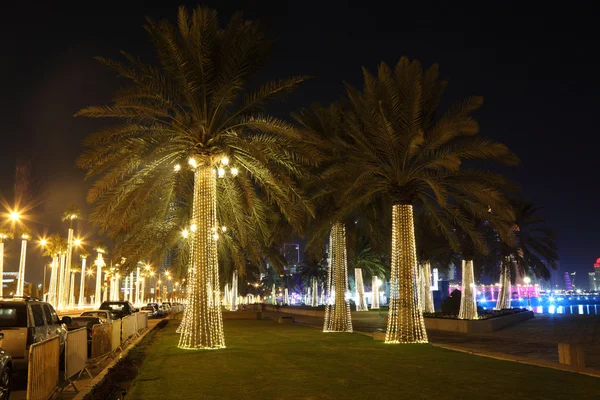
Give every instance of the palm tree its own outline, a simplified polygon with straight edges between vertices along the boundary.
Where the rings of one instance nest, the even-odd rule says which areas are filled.
[[[418,266],[418,277],[420,301],[420,305],[423,312],[431,313],[435,311],[433,300],[433,295],[430,288],[431,284],[431,271],[432,267],[437,268],[443,271],[447,270],[451,263],[458,265],[456,254],[451,247],[447,239],[438,232],[435,226],[432,226],[430,218],[422,212],[415,215],[415,235],[416,251]]]
[[[0,228],[0,276],[3,276],[3,270],[4,248],[4,241],[8,239],[12,239],[14,237],[12,232],[9,229],[5,228]],[[3,285],[0,284],[0,299],[3,295]]]
[[[45,251],[42,255],[52,257],[52,267],[48,292],[48,302],[52,304],[58,309],[58,296],[61,273],[65,274],[63,270],[64,268],[63,257],[59,266],[59,258],[61,254],[63,254],[67,247],[67,241],[58,234],[53,234],[46,241]],[[61,267],[61,271],[59,271],[59,267]]]
[[[313,212],[296,184],[306,165],[315,164],[320,154],[305,142],[294,126],[264,113],[266,102],[283,98],[307,78],[301,76],[268,82],[254,90],[248,90],[247,83],[264,61],[268,44],[257,25],[235,14],[226,26],[220,27],[216,11],[197,6],[191,13],[181,6],[176,27],[167,21],[156,22],[148,19],[145,27],[154,45],[159,61],[159,66],[148,65],[129,53],[123,53],[125,63],[104,59],[99,61],[118,72],[130,84],[119,92],[113,105],[86,108],[77,114],[97,118],[116,118],[123,121],[86,139],[88,150],[79,160],[79,165],[88,170],[88,176],[99,176],[87,197],[95,206],[90,218],[98,227],[116,237],[118,246],[131,249],[125,268],[132,268],[138,254],[160,260],[167,249],[178,243],[180,248],[191,243],[188,270],[188,305],[184,313],[179,348],[224,348],[220,308],[215,305],[219,287],[217,245],[220,226],[226,226],[235,239],[231,248],[241,269],[245,262],[244,252],[256,257],[272,248],[269,214],[275,210],[299,232],[306,212]],[[181,229],[189,226],[189,241],[181,241]]]
[[[338,105],[334,104],[326,108],[316,105],[309,109],[302,110],[293,116],[307,131],[311,133],[310,138],[324,155],[324,162],[321,167],[326,173],[314,173],[309,183],[312,196],[317,200],[317,218],[312,222],[311,237],[307,246],[313,253],[317,242],[321,245],[325,236],[329,233],[329,243],[327,289],[324,325],[324,332],[352,332],[350,305],[344,296],[348,289],[347,254],[347,228],[350,215],[336,216],[335,220],[330,218],[340,207],[340,199],[339,192],[329,180],[328,171],[343,159],[346,145],[344,141],[345,134],[343,130],[343,109]]]
[[[71,286],[72,276],[71,272],[73,245],[73,221],[77,219],[81,219],[81,211],[76,205],[70,204],[64,212],[61,219],[63,222],[68,221],[69,225],[67,241],[66,260],[65,262],[67,267],[65,275],[65,281],[61,283],[64,285],[65,289],[63,293],[64,298],[62,299],[62,303],[66,305],[71,303],[70,294],[75,290]]]
[[[463,160],[491,160],[509,164],[517,162],[516,158],[503,144],[476,136],[480,129],[471,114],[483,104],[481,97],[471,97],[441,113],[438,108],[447,83],[440,79],[437,64],[424,71],[419,63],[403,56],[393,70],[384,63],[380,64],[376,78],[363,69],[365,83],[362,93],[346,84],[349,101],[345,126],[352,143],[344,160],[328,173],[339,177],[352,176],[351,183],[342,190],[344,206],[339,209],[338,216],[369,204],[387,204],[392,210],[391,276],[390,307],[386,337],[386,343],[415,343],[428,341],[420,308],[415,274],[417,262],[413,216],[413,207],[429,214],[438,231],[457,249],[458,245],[454,227],[462,228],[477,246],[484,246],[472,221],[487,219],[490,205],[495,211],[494,225],[512,219],[512,212],[499,187],[507,182],[499,174],[463,167]],[[340,179],[342,185],[348,182]]]
[[[500,266],[500,288],[496,309],[510,308],[511,294],[511,284],[517,275],[522,276],[529,275],[548,280],[551,275],[550,269],[556,269],[558,258],[558,248],[555,242],[555,233],[546,226],[546,220],[537,215],[541,208],[524,199],[518,199],[513,202],[513,207],[515,214],[515,223],[512,229],[516,240],[513,245],[507,244],[497,240],[493,242],[494,247],[490,252],[497,256]]]

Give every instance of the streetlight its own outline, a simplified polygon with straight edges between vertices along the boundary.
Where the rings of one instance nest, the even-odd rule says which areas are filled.
[[[532,280],[528,277],[526,277],[525,276],[524,281],[527,286],[526,288],[527,292],[528,304],[528,309],[531,309],[530,298],[529,285],[531,281]]]

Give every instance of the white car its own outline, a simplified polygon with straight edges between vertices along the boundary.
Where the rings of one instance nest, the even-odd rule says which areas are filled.
[[[111,323],[118,318],[111,312],[107,310],[89,310],[91,311],[86,311],[80,314],[80,316],[85,317],[95,317],[99,318],[102,323]]]

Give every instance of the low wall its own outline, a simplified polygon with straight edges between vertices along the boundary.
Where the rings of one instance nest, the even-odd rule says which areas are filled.
[[[262,319],[262,312],[246,311],[223,311],[222,314],[224,320],[258,320]]]
[[[531,311],[525,311],[510,315],[488,319],[480,320],[465,320],[438,318],[424,318],[425,324],[427,330],[438,330],[465,333],[485,333],[497,331],[503,328],[523,321],[534,317],[534,313]]]

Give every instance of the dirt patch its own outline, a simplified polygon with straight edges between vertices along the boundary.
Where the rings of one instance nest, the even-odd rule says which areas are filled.
[[[157,332],[162,329],[168,324],[168,320],[163,320],[157,324],[155,328],[146,335],[143,340],[139,343],[130,351],[126,357],[119,361],[116,365],[109,369],[102,383],[85,396],[84,400],[123,400],[131,384],[136,377],[139,369],[146,355],[147,349],[154,342]]]

